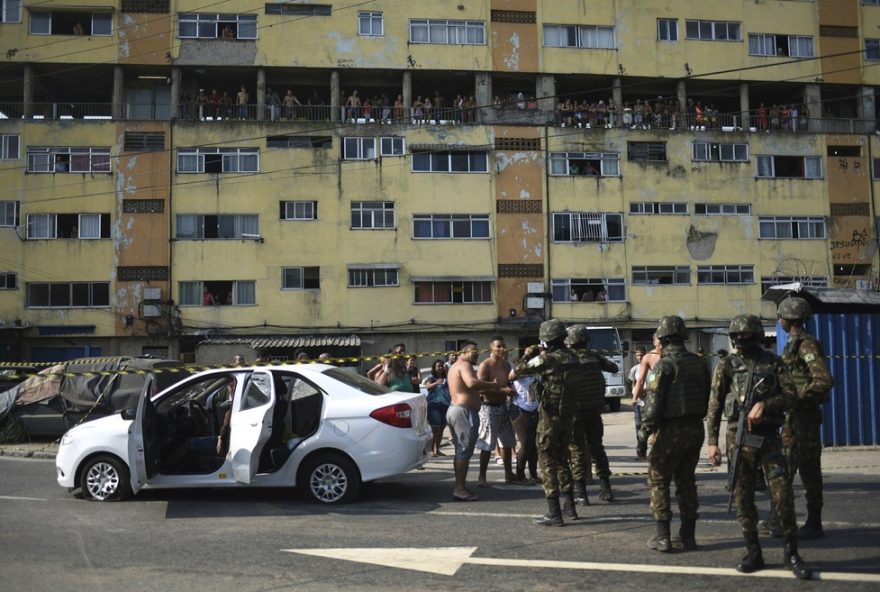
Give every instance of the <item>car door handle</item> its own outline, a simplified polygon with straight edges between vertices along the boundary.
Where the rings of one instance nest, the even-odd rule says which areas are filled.
[[[250,423],[251,427],[255,427],[261,424],[257,423]]]

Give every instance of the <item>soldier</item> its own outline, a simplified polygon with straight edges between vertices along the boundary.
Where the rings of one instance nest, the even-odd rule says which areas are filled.
[[[528,347],[514,369],[518,376],[534,375],[540,376],[543,384],[543,393],[540,400],[537,439],[540,469],[543,475],[543,485],[548,504],[548,514],[536,519],[536,523],[546,526],[563,526],[563,510],[560,506],[560,495],[565,495],[564,512],[566,517],[573,520],[577,519],[570,466],[568,460],[568,448],[571,432],[571,419],[573,415],[573,388],[565,388],[569,374],[576,374],[581,365],[576,355],[565,347],[564,341],[567,334],[565,326],[560,320],[552,319],[542,323],[539,329],[539,338],[545,351],[539,355],[534,355],[536,346]]]
[[[589,505],[586,489],[587,477],[591,473],[590,457],[595,458],[600,485],[599,499],[610,501],[614,499],[609,480],[611,474],[608,459],[603,444],[604,429],[601,413],[604,407],[605,383],[603,371],[617,373],[618,366],[596,352],[589,350],[590,339],[587,327],[581,323],[568,328],[567,344],[577,355],[587,374],[587,379],[584,391],[579,393],[574,405],[575,414],[573,419],[572,440],[569,447],[572,472],[574,480],[576,501],[584,505]]]
[[[708,459],[717,466],[721,464],[721,454],[718,443],[722,409],[728,421],[727,438],[727,457],[732,460],[741,406],[753,391],[755,402],[747,414],[746,428],[752,435],[764,437],[760,447],[743,446],[739,452],[740,461],[734,493],[737,507],[737,519],[742,527],[748,553],[737,566],[737,571],[751,573],[765,568],[757,530],[757,512],[754,501],[756,476],[759,466],[763,466],[769,485],[770,495],[779,514],[785,539],[784,564],[800,579],[811,579],[812,572],[798,554],[796,526],[791,483],[788,478],[779,430],[784,422],[784,414],[790,407],[795,395],[795,387],[787,370],[779,358],[762,348],[763,329],[760,319],[753,315],[739,315],[732,320],[729,330],[730,340],[736,351],[718,363],[713,374],[707,419],[708,435]]]
[[[821,445],[820,427],[822,420],[821,405],[827,401],[833,382],[823,354],[821,344],[811,335],[805,332],[804,325],[811,313],[809,305],[803,298],[791,297],[779,303],[777,314],[782,328],[789,336],[782,354],[782,360],[788,369],[797,389],[796,403],[789,414],[783,432],[783,439],[789,461],[789,472],[791,480],[798,471],[805,490],[807,506],[807,522],[798,531],[799,538],[810,539],[824,536],[821,518],[823,502],[823,484],[821,472]]]
[[[672,549],[670,534],[671,507],[669,487],[671,480],[675,480],[676,492],[681,518],[679,536],[684,550],[696,550],[695,529],[699,505],[695,474],[704,437],[703,421],[708,407],[710,380],[708,368],[702,359],[685,348],[686,327],[682,317],[665,315],[660,321],[656,334],[662,345],[661,358],[647,375],[645,405],[642,411],[642,422],[639,436],[640,442],[646,442],[651,434],[655,434],[655,440],[648,455],[648,481],[651,511],[657,523],[656,535],[648,541],[649,548],[666,553]]]

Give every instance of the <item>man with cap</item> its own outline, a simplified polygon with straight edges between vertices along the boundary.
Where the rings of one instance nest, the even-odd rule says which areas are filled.
[[[670,533],[671,510],[670,483],[674,479],[681,520],[679,534],[683,550],[696,550],[695,529],[699,506],[695,474],[704,437],[703,421],[708,407],[710,380],[708,368],[700,358],[685,348],[686,328],[684,320],[677,316],[665,316],[660,321],[656,334],[663,347],[661,357],[648,374],[645,383],[646,393],[639,438],[644,443],[653,434],[655,439],[648,455],[648,481],[651,510],[657,526],[656,535],[648,541],[649,548],[668,553],[672,548]]]

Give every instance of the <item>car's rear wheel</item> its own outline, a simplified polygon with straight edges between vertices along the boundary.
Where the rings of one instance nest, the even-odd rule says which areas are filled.
[[[620,411],[621,407],[621,398],[612,398],[608,400],[609,410],[615,413]]]
[[[100,455],[87,460],[82,469],[80,476],[80,486],[84,497],[92,501],[100,501],[104,502],[122,500],[132,496],[130,481],[130,477],[128,469],[122,461],[115,457],[107,455]]]
[[[315,457],[308,462],[301,474],[300,488],[311,501],[324,504],[337,504],[351,502],[356,496],[360,487],[360,476],[356,466],[349,460],[343,456],[336,454],[322,454]]]

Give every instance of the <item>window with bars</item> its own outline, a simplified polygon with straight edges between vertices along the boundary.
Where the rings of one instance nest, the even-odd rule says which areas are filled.
[[[89,147],[27,147],[27,173],[111,173],[110,147],[93,148]]]
[[[414,152],[412,156],[412,172],[452,172],[475,173],[488,173],[488,153],[484,151],[467,151],[433,152]]]
[[[553,242],[573,243],[590,242],[623,242],[624,238],[623,231],[623,215],[619,213],[587,212],[557,212],[552,214],[553,226]]]
[[[796,217],[777,216],[773,217],[759,217],[759,238],[766,239],[814,239],[821,240],[826,238],[826,226],[824,217]]]
[[[574,152],[567,152],[563,153],[550,153],[550,174],[556,176],[620,176],[619,160],[619,153],[610,153],[588,152],[584,153]]]
[[[790,156],[765,155],[757,157],[757,178],[802,178],[817,179],[822,178],[822,158],[818,156]]]
[[[257,39],[257,16],[252,14],[184,13],[179,13],[178,18],[178,38],[225,39]]]
[[[320,272],[319,267],[315,266],[309,267],[286,267],[282,268],[282,290],[316,290],[320,289]]]
[[[396,228],[395,206],[394,202],[372,201],[356,201],[351,203],[351,229],[392,229]]]
[[[704,285],[732,285],[755,284],[754,265],[710,265],[710,266],[697,266],[697,283]]]
[[[748,144],[740,143],[723,143],[701,142],[693,142],[693,161],[741,162],[748,162]]]
[[[694,213],[698,215],[751,215],[751,204],[724,203],[694,203]]]
[[[317,220],[317,208],[318,202],[314,200],[296,200],[292,201],[284,201],[280,202],[280,220],[308,221]]]
[[[659,162],[663,162],[667,161],[666,142],[627,142],[628,152],[628,160],[632,161]]]
[[[376,266],[364,267],[350,266],[348,270],[348,287],[352,288],[369,287],[394,287],[399,286],[399,270],[397,266],[390,266],[384,267]]]
[[[689,266],[632,266],[632,281],[633,285],[691,285],[690,275],[691,271]]]
[[[428,44],[473,45],[486,45],[485,22],[479,21],[440,20],[412,19],[409,23],[409,43]]]
[[[248,173],[259,172],[259,149],[255,148],[179,148],[177,162],[177,172],[183,174],[212,173]]]
[[[259,216],[255,214],[227,214],[223,215],[211,214],[177,214],[176,219],[176,229],[175,238],[179,240],[226,239],[234,239],[251,238],[259,236]]]
[[[687,202],[632,202],[630,205],[630,214],[688,214]]]
[[[422,281],[414,282],[414,303],[419,304],[492,304],[491,281],[463,281]]]
[[[686,39],[695,40],[730,41],[737,41],[741,40],[741,23],[729,21],[693,20],[686,20]]]
[[[78,308],[109,307],[110,287],[109,282],[70,282],[48,283],[35,282],[26,284],[26,308]]]
[[[600,302],[604,301],[619,302],[626,301],[626,287],[624,277],[616,278],[564,278],[551,280],[553,302]]]
[[[414,214],[413,219],[413,239],[489,239],[489,214]]]
[[[615,39],[615,28],[610,26],[584,25],[565,25],[545,24],[543,28],[543,43],[545,47],[585,48],[594,49],[612,49],[616,48]]]

